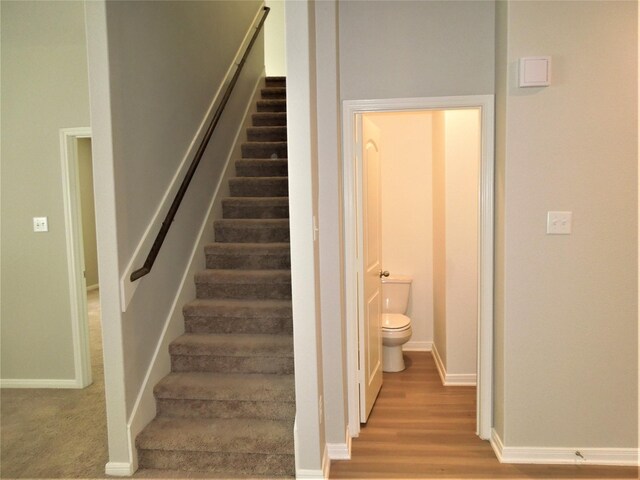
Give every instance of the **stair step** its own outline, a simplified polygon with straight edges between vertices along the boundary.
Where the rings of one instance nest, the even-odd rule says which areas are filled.
[[[257,112],[286,112],[286,100],[282,99],[275,98],[271,99],[265,99],[257,101]]]
[[[219,243],[272,243],[289,242],[289,221],[286,219],[225,219],[214,221],[215,240]]]
[[[282,126],[264,126],[262,127],[247,127],[247,137],[248,141],[287,141],[287,128]]]
[[[229,183],[230,193],[232,197],[288,197],[288,177],[275,177],[242,177],[230,178]]]
[[[272,159],[283,158],[287,158],[287,141],[283,142],[246,142],[241,145],[242,158],[268,158]]]
[[[259,112],[252,115],[252,120],[253,126],[287,126],[287,119],[286,112]]]
[[[288,159],[243,159],[235,161],[236,173],[236,177],[284,177],[288,176]]]
[[[295,468],[293,434],[293,422],[289,421],[246,419],[201,419],[160,417],[153,420],[137,437],[136,444],[139,450],[138,462],[141,468],[170,469],[178,465],[183,469],[190,471],[212,471],[218,473],[234,473],[256,475],[295,475]]]
[[[268,86],[268,87],[261,89],[261,97],[264,99],[272,98],[279,99],[286,99],[286,87],[282,86]]]
[[[183,312],[185,319],[185,331],[189,333],[212,334],[244,333],[251,334],[292,334],[292,309],[290,300],[244,300],[222,299],[196,299],[183,306]]]
[[[169,349],[171,356],[172,372],[196,372],[241,373],[293,374],[293,339],[291,335],[249,334],[183,334],[170,344]]]
[[[227,219],[236,218],[252,218],[256,219],[277,218],[289,218],[289,208],[288,197],[227,197],[222,200],[223,218]]]
[[[221,418],[250,418],[276,420],[293,420],[295,416],[295,388],[293,375],[255,374],[233,374],[202,372],[180,372],[170,374],[158,383],[154,389],[159,416],[176,417]]]
[[[266,77],[266,87],[286,87],[286,77],[284,76],[268,76],[270,77]]]
[[[290,268],[290,243],[213,243],[205,246],[206,266],[207,269],[237,269],[244,270],[283,269]]]
[[[290,270],[233,270],[209,269],[199,272],[195,275],[196,291],[197,298],[241,299],[291,299],[291,275]]]

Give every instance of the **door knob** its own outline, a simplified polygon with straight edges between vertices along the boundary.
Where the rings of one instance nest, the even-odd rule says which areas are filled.
[[[389,271],[384,271],[380,270],[379,272],[379,276],[380,278],[384,277],[388,277],[390,275]]]

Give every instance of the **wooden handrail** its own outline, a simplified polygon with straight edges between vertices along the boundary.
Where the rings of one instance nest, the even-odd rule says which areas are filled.
[[[142,267],[134,271],[129,277],[132,282],[137,280],[146,275],[150,272],[162,245],[165,239],[179,207],[208,145],[210,139],[220,119],[226,105],[230,97],[248,56],[262,28],[270,9],[266,5],[263,9],[264,13],[243,55],[219,105],[196,152],[191,164],[174,199],[145,261]]]

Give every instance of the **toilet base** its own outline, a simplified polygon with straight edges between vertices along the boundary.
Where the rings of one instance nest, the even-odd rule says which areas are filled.
[[[403,356],[402,345],[388,346],[383,346],[383,372],[398,372],[402,371],[406,368]]]

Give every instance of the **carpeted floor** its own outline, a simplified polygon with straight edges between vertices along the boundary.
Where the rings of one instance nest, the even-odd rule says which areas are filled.
[[[104,469],[108,459],[102,347],[100,323],[100,310],[98,289],[88,293],[89,322],[93,384],[83,390],[67,389],[2,389],[0,395],[0,478],[105,478]]]

